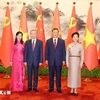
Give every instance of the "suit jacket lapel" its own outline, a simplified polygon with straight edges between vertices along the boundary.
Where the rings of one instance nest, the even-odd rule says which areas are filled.
[[[54,49],[53,38],[51,38],[51,39],[51,44]]]
[[[38,43],[38,39],[36,39],[36,42],[34,50],[36,49]]]
[[[32,39],[30,39],[30,45],[32,51]]]
[[[59,43],[59,37],[56,45],[56,49],[58,47]]]
[[[32,44],[32,39],[30,39],[30,44],[32,52],[33,51]],[[36,43],[34,49],[35,50],[37,46],[38,40],[36,38]]]

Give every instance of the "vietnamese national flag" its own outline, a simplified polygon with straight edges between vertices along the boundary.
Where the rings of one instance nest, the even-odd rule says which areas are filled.
[[[23,34],[23,40],[25,43],[28,39],[28,28],[27,24],[26,11],[25,4],[24,2],[23,7],[21,12],[20,21],[20,30]]]
[[[4,20],[4,24],[2,36],[1,42],[0,53],[0,58],[2,62],[2,64],[5,66],[3,67],[7,67],[6,68],[10,66],[10,62],[12,49],[13,41],[13,36],[11,23],[10,14],[9,6],[6,7],[6,12]]]
[[[43,16],[41,4],[40,2],[40,7],[39,7],[37,21],[36,25],[37,35],[37,39],[41,40],[43,43],[43,63],[45,60],[45,48],[46,42],[45,44],[45,39],[44,26]]]
[[[83,42],[84,50],[84,60],[86,67],[87,65],[88,70],[93,70],[96,66],[97,68],[98,62],[97,47],[96,46],[96,38],[94,28],[93,22],[92,9],[92,3],[90,3],[90,7],[88,13],[86,25],[84,38]]]
[[[54,17],[52,25],[52,30],[54,28],[58,28],[59,32],[59,36],[57,37],[61,38],[62,37],[61,34],[60,21],[60,16],[58,7],[58,3],[56,3],[56,7],[54,13]],[[51,36],[52,38],[52,34],[51,32]]]
[[[67,38],[66,42],[66,46],[67,48],[68,44],[72,43],[72,37],[71,37],[73,33],[78,31],[76,17],[76,13],[75,6],[75,2],[73,3],[74,5],[73,4],[72,14],[70,18],[70,21],[69,25]]]

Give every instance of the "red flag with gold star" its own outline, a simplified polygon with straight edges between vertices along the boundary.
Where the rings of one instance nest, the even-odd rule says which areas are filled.
[[[86,67],[87,65],[88,70],[93,70],[96,66],[97,68],[98,63],[98,59],[97,50],[96,43],[95,34],[93,22],[92,9],[92,4],[91,2],[90,7],[88,13],[86,26],[85,30],[84,41],[83,39],[84,53],[84,60]]]
[[[54,28],[58,28],[59,30],[59,36],[57,37],[61,38],[62,37],[61,34],[60,21],[60,16],[58,7],[58,3],[56,3],[56,7],[54,13],[54,17],[52,25],[52,30]],[[50,34],[51,36],[52,38],[52,33]]]
[[[10,66],[10,61],[12,49],[13,41],[13,36],[11,23],[10,14],[9,6],[7,4],[6,10],[6,12],[4,20],[4,24],[2,36],[1,43],[0,54],[0,58],[2,62],[2,64],[5,66],[3,67],[7,67],[6,68]],[[6,3],[8,4],[10,3]]]
[[[70,22],[68,32],[66,43],[66,48],[68,45],[69,44],[72,42],[72,36],[71,38],[72,34],[73,33],[78,31],[76,17],[76,13],[75,6],[75,2],[73,3],[74,5],[73,4],[72,14],[70,20]]]
[[[28,39],[28,30],[27,23],[26,12],[25,3],[23,3],[23,7],[21,12],[20,21],[20,30],[23,34],[23,40],[25,43]]]
[[[40,2],[40,7],[39,7],[37,21],[36,26],[37,34],[37,38],[43,42],[43,63],[45,60],[45,48],[46,42],[45,44],[45,39],[44,26],[43,16],[42,11],[41,3]]]

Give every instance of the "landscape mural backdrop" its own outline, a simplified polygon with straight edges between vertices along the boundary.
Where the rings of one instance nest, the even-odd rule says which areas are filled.
[[[48,39],[50,37],[50,33],[52,28],[52,23],[54,12],[54,10],[56,6],[56,2],[59,2],[59,6],[58,4],[60,15],[60,21],[62,34],[62,38],[65,39],[67,38],[68,28],[71,14],[73,5],[73,1],[74,0],[0,0],[0,39],[1,41],[3,25],[4,21],[5,11],[7,1],[9,1],[10,4],[9,5],[11,14],[12,28],[14,36],[14,38],[16,33],[19,29],[20,16],[23,5],[23,2],[27,3],[26,4],[26,11],[28,26],[28,31],[29,31],[34,28],[35,28],[36,24],[37,16],[38,15],[37,13],[39,6],[39,2],[41,1],[42,3],[43,12],[44,22],[44,26],[46,39]],[[87,15],[91,0],[75,0],[74,1],[76,1],[76,12],[77,18],[78,30],[80,34],[80,42],[82,42],[83,41],[85,25],[86,25]],[[94,24],[95,28],[96,38],[97,44],[100,44],[100,0],[92,0],[93,3],[92,8]]]

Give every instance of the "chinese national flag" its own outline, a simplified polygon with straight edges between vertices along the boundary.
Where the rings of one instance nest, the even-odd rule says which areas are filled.
[[[90,7],[88,13],[87,21],[86,25],[84,38],[83,42],[84,50],[84,60],[86,67],[87,65],[88,70],[93,70],[96,66],[97,68],[98,63],[98,59],[97,50],[96,43],[95,34],[93,22],[92,9],[92,4],[91,2]]]
[[[52,25],[52,30],[54,28],[58,28],[59,32],[59,36],[57,37],[61,38],[62,37],[61,34],[60,21],[60,16],[58,7],[58,3],[56,3],[56,7],[54,13],[54,17]],[[51,32],[51,36],[52,38],[52,34]]]
[[[71,18],[70,17],[70,22],[68,32],[66,43],[66,48],[68,45],[69,44],[72,42],[72,36],[71,38],[72,34],[73,33],[78,31],[77,25],[76,16],[75,3],[73,3],[74,5],[73,6]]]
[[[26,42],[28,38],[28,29],[27,24],[26,11],[25,4],[24,2],[23,6],[20,18],[20,30],[23,34],[23,41]]]
[[[100,59],[100,45],[98,45],[97,51],[98,55],[98,59]]]
[[[6,68],[10,66],[10,61],[12,49],[13,41],[12,27],[11,24],[10,13],[9,6],[6,7],[6,12],[4,20],[4,24],[2,36],[1,43],[0,54],[0,58],[3,64]]]
[[[45,48],[46,42],[45,44],[45,39],[44,26],[43,16],[42,11],[41,3],[40,2],[40,7],[39,7],[37,21],[36,25],[37,35],[37,39],[41,40],[43,43],[43,63],[45,61]],[[45,64],[43,64],[43,65],[44,65]]]

